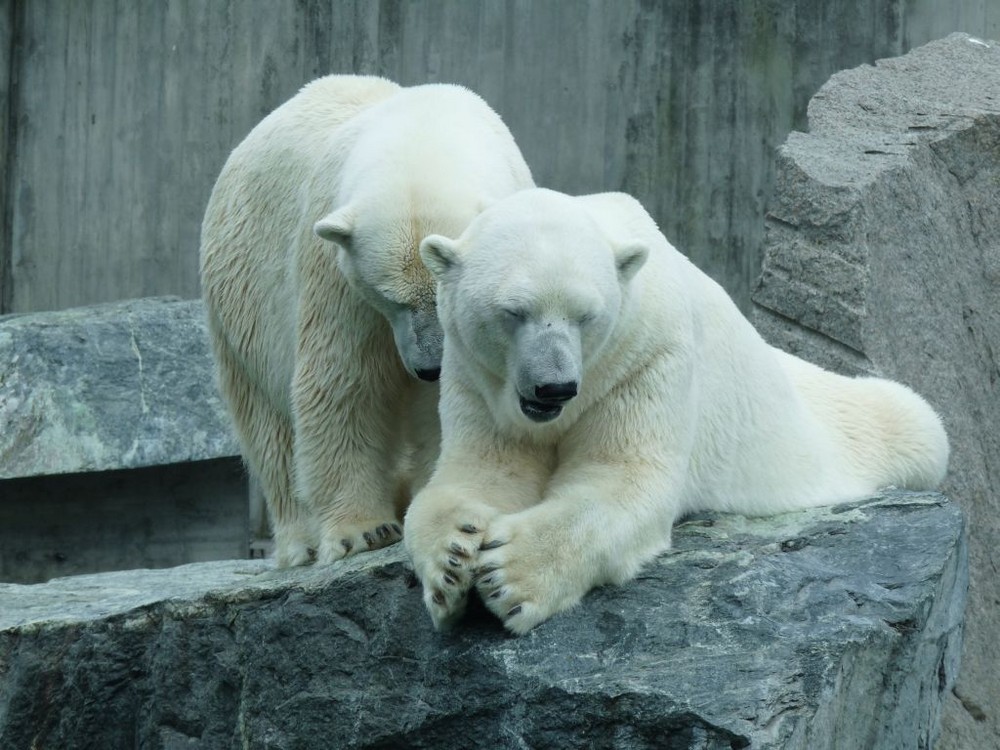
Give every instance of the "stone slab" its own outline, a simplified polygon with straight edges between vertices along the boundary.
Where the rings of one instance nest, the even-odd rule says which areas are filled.
[[[997,636],[1000,631],[1000,559],[1000,353],[1000,43],[956,33],[904,55],[835,74],[809,104],[809,133],[793,133],[779,152],[775,192],[767,219],[764,267],[754,295],[754,323],[770,342],[824,366],[850,374],[874,373],[905,382],[926,397],[942,415],[952,443],[950,470],[942,491],[964,506],[970,526],[971,590],[962,672],[949,706],[940,750],[1000,746],[1000,653]]]
[[[196,461],[240,455],[227,414],[216,389],[201,302],[166,298],[149,298],[62,311],[0,317],[0,362],[6,363],[0,376],[0,479],[133,468]]]
[[[480,605],[451,634],[434,633],[402,549],[398,546],[330,566],[277,571],[263,561],[225,562],[61,579],[37,586],[0,585],[0,747],[70,747],[83,736],[92,747],[188,748],[564,748],[773,749],[928,748],[936,738],[940,705],[956,674],[967,575],[962,513],[941,495],[891,491],[870,502],[761,519],[707,515],[677,527],[674,550],[651,563],[633,583],[594,591],[575,609],[554,618],[523,638],[512,638]]]

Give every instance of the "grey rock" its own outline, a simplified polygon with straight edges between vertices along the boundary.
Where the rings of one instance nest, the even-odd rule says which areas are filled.
[[[225,409],[216,391],[201,302],[162,298],[150,298],[56,312],[0,316],[0,456],[0,479],[130,468],[212,459],[240,454]]]
[[[971,588],[962,672],[946,713],[941,750],[1000,746],[1000,683],[997,679],[996,635],[1000,630],[1000,580],[997,576],[996,550],[1000,545],[1000,307],[1000,44],[956,33],[903,56],[839,73],[820,89],[809,105],[809,133],[793,133],[780,151],[773,202],[768,216],[763,270],[754,297],[754,323],[772,343],[822,365],[850,374],[875,373],[905,382],[926,397],[943,416],[952,444],[951,466],[943,491],[964,506],[970,525]]]
[[[60,579],[38,586],[0,585],[0,747],[238,748],[611,748],[787,749],[928,748],[936,736],[940,705],[956,674],[967,573],[962,514],[940,494],[891,492],[870,502],[761,519],[726,516],[693,518],[677,527],[674,548],[627,585],[594,590],[578,608],[557,616],[523,638],[512,638],[480,605],[450,634],[433,632],[419,589],[399,546],[330,566],[277,571],[264,561],[228,562]]]

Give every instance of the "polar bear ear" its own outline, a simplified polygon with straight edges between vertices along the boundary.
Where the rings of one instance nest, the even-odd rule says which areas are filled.
[[[315,224],[313,229],[316,235],[325,240],[338,244],[346,250],[350,249],[351,236],[354,228],[354,217],[353,212],[349,206],[333,211]]]
[[[435,278],[440,281],[458,269],[460,265],[460,261],[456,242],[444,236],[431,234],[424,238],[420,244],[419,253],[425,265]]]
[[[615,251],[615,261],[621,283],[626,283],[631,280],[646,262],[649,252],[648,246],[640,242],[631,242],[618,247]]]

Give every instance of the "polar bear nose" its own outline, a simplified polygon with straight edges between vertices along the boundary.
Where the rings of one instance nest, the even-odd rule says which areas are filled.
[[[563,403],[575,397],[578,392],[578,385],[576,381],[570,381],[562,383],[548,383],[535,386],[535,396],[540,402],[547,403]]]
[[[434,382],[438,380],[440,376],[440,368],[431,368],[427,369],[420,369],[416,370],[416,374],[419,379],[429,382]]]

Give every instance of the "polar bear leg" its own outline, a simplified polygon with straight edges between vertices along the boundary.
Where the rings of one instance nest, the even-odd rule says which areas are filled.
[[[402,396],[400,412],[395,421],[400,426],[399,435],[402,444],[397,471],[400,489],[397,493],[396,513],[399,518],[403,517],[412,499],[429,481],[440,452],[441,434],[438,406],[440,389],[437,383],[413,382]]]
[[[220,388],[230,407],[241,443],[244,459],[259,482],[264,494],[274,536],[276,563],[281,568],[306,564],[311,556],[310,549],[315,546],[315,540],[305,513],[293,494],[290,470],[292,462],[292,431],[288,418],[270,406],[270,401],[260,388],[248,377],[210,316],[209,328],[216,355]]]
[[[292,389],[293,409],[296,417],[294,447],[296,492],[312,510],[318,523],[319,541],[317,560],[321,563],[329,563],[357,553],[386,546],[399,541],[403,527],[395,513],[397,490],[392,458],[395,447],[387,405],[391,398],[389,394],[379,393],[374,382],[360,385],[369,395],[350,398],[359,388],[329,388],[311,374],[299,373]]]
[[[400,447],[395,405],[406,378],[405,371],[366,372],[354,366],[355,361],[371,361],[371,352],[353,352],[341,343],[317,342],[313,351],[300,349],[292,386],[292,409],[294,416],[294,471],[296,495],[311,509],[318,523],[319,543],[317,561],[326,564],[351,555],[395,543],[402,537],[402,525],[395,512],[398,490],[395,459]]]

